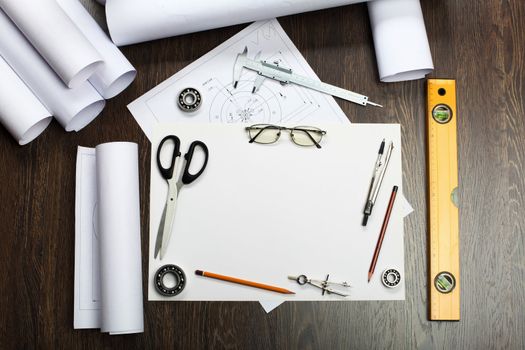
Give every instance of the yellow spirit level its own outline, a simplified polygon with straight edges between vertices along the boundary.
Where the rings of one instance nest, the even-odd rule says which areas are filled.
[[[459,221],[457,195],[458,178],[456,88],[455,80],[435,79],[428,79],[427,84],[428,169],[429,183],[429,277],[430,299],[429,316],[430,320],[460,320],[459,235]]]

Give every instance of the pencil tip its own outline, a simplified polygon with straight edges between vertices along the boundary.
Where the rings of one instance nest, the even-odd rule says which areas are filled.
[[[196,269],[195,274],[201,276],[203,275],[203,271],[199,270],[197,270]]]
[[[372,272],[369,272],[368,275],[368,284],[370,281],[372,276]]]

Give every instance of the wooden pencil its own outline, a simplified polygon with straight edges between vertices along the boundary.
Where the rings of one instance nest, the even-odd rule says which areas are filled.
[[[196,270],[194,274],[201,276],[220,280],[252,287],[266,290],[284,294],[296,294],[289,290],[282,288],[265,284],[260,283],[223,275],[218,274],[210,272],[200,270]]]
[[[397,192],[399,186],[394,186],[392,192],[385,215],[378,240],[376,246],[368,274],[368,282],[370,282],[372,276],[375,270],[376,265],[378,258],[382,245],[387,228],[393,207]]]

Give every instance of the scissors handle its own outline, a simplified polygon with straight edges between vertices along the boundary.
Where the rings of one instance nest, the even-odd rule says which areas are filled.
[[[181,155],[180,150],[180,140],[177,136],[173,135],[169,135],[164,137],[160,143],[158,147],[157,154],[157,163],[159,170],[162,175],[164,179],[169,180],[173,177],[173,174],[175,166],[175,161],[177,157]],[[168,168],[164,168],[162,165],[160,155],[161,157],[161,152],[165,142],[171,139],[174,143],[174,148],[172,157],[171,162]]]
[[[184,156],[186,162],[184,170],[181,179],[182,183],[186,185],[191,183],[197,179],[203,172],[207,165],[209,152],[206,144],[200,141],[193,141],[190,145],[188,151]],[[204,153],[205,157],[203,164],[201,168],[197,173],[193,174],[189,173],[189,169],[194,153],[196,147],[200,147]]]

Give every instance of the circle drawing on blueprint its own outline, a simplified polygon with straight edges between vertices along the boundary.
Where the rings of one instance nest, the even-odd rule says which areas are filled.
[[[280,105],[276,95],[268,88],[263,85],[256,93],[251,93],[253,81],[241,80],[235,90],[232,84],[227,85],[218,91],[211,104],[209,116],[211,122],[234,123],[238,122],[255,124],[260,123],[273,124],[282,122],[282,113]]]

